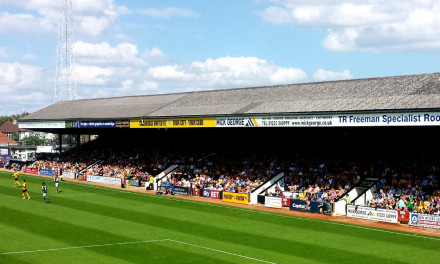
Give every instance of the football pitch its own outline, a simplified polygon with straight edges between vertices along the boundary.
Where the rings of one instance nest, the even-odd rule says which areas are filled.
[[[144,194],[65,181],[60,183],[61,193],[56,192],[53,180],[36,176],[20,175],[19,181],[26,179],[31,200],[22,200],[21,187],[14,188],[12,173],[0,171],[0,263],[151,263],[370,263],[438,263],[440,256],[440,237],[434,237],[320,220],[316,220],[229,206],[179,199],[174,197]],[[44,203],[41,192],[41,185],[43,181],[48,185],[48,194],[52,203]]]

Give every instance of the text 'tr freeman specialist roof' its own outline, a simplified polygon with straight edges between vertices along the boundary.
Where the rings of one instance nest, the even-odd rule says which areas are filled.
[[[131,96],[124,97],[62,101],[44,108],[21,119],[25,121],[38,120],[82,120],[105,119],[156,118],[165,117],[169,118],[187,116],[232,116],[255,115],[292,114],[309,114],[349,112],[406,111],[423,110],[440,110],[440,73],[411,75],[335,81],[243,88],[202,91],[170,94]]]

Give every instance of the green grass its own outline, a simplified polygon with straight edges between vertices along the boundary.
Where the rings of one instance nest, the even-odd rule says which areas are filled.
[[[62,193],[56,193],[53,181],[46,178],[22,175],[19,180],[26,178],[31,199],[22,201],[20,188],[14,188],[12,173],[0,172],[0,263],[141,263],[365,263],[437,263],[440,258],[440,238],[412,234],[290,216],[228,206],[183,200],[168,196],[149,195],[68,182],[60,183]],[[51,204],[45,204],[40,193],[43,180],[48,185]]]

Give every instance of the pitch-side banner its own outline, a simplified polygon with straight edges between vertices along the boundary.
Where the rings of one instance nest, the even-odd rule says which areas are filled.
[[[420,226],[424,227],[440,229],[440,216],[438,215],[431,215],[425,214],[411,213],[410,215],[410,219],[409,224],[415,226]]]
[[[38,174],[39,172],[38,168],[25,168],[24,171],[26,173],[34,174]]]
[[[280,208],[282,208],[282,198],[276,197],[265,196],[265,207]]]
[[[223,192],[223,201],[231,202],[235,203],[248,204],[249,202],[249,194],[244,194],[227,192]]]
[[[9,160],[10,156],[10,148],[8,147],[0,147],[0,157],[6,164]]]
[[[440,112],[421,112],[419,113],[390,113],[360,114],[323,115],[273,116],[243,117],[224,117],[216,119],[216,127],[354,127],[358,126],[362,127],[369,126],[440,126]]]
[[[130,128],[187,128],[192,127],[190,128],[201,127],[216,127],[216,118],[177,118],[175,119],[146,119],[130,120]]]
[[[54,176],[55,176],[55,172],[54,170],[40,169],[39,171],[39,175]]]
[[[347,216],[352,217],[370,220],[377,221],[387,222],[392,223],[397,223],[398,221],[397,211],[395,210],[377,209],[369,207],[357,206],[351,205],[347,205]]]
[[[72,172],[68,172],[64,171],[62,175],[63,175],[64,178],[75,179],[75,174]]]
[[[121,184],[121,182],[120,178],[107,177],[97,176],[87,176],[87,181],[90,182],[102,183],[106,184],[119,185]]]

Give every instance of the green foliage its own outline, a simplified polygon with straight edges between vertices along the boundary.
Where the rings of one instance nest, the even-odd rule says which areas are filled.
[[[13,138],[11,139],[17,142],[19,141],[19,133],[14,133],[11,138]]]
[[[44,137],[39,134],[34,134],[29,136],[28,136],[22,139],[21,144],[27,146],[38,146],[45,145],[45,141],[46,141]]]
[[[23,117],[27,115],[29,115],[29,113],[25,112],[21,113],[23,114],[15,114],[8,116],[0,116],[0,125],[8,121],[18,120]]]

